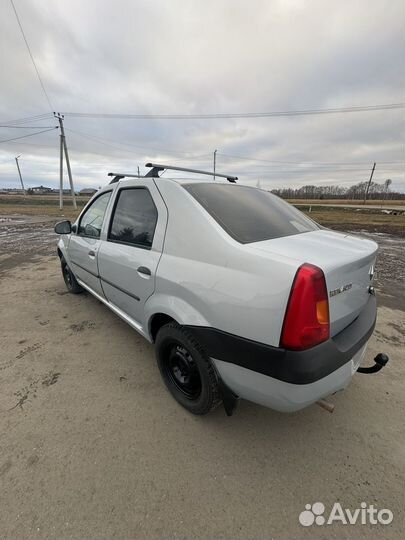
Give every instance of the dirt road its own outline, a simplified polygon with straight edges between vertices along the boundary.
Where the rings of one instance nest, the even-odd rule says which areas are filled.
[[[404,347],[405,320],[399,286],[403,284],[403,240],[380,236],[383,253],[377,270],[380,305],[376,332],[370,342],[365,364],[380,350],[389,353],[390,365],[377,376],[356,375],[349,389],[330,398],[337,407],[332,415],[315,406],[287,416],[243,401],[233,418],[227,418],[221,408],[204,418],[192,417],[174,402],[163,386],[154,359],[153,347],[90,295],[67,295],[54,252],[54,239],[49,222],[29,223],[23,219],[21,223],[0,222],[0,280],[1,314],[0,371],[0,537],[9,539],[128,538],[256,539],[271,538],[401,539],[404,534]],[[330,525],[303,527],[297,520],[306,503],[323,502],[329,511],[335,501],[354,511],[363,502],[393,511],[394,519],[390,525]]]

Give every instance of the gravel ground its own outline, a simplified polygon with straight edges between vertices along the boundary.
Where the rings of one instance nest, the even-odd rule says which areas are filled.
[[[90,295],[68,295],[64,286],[55,254],[55,239],[48,221],[30,221],[19,217],[20,223],[0,222],[0,293],[2,298],[0,351],[0,537],[10,539],[126,538],[260,539],[267,538],[402,539],[404,535],[404,340],[405,324],[403,297],[404,248],[401,238],[373,234],[382,248],[377,271],[380,306],[376,331],[371,339],[364,364],[369,364],[376,353],[385,350],[391,358],[388,367],[376,376],[356,375],[346,391],[329,398],[337,407],[332,415],[315,406],[287,416],[243,401],[233,418],[227,418],[221,408],[206,418],[193,417],[178,406],[163,387],[154,358],[153,347]],[[395,516],[391,525],[331,525],[302,527],[297,519],[307,503],[322,501],[329,510],[335,501],[353,510],[363,502],[391,510]]]

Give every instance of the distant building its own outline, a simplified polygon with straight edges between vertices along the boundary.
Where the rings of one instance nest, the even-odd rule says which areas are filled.
[[[54,190],[52,188],[44,186],[40,186],[29,188],[31,189],[33,194],[48,194],[53,193]]]
[[[97,191],[97,189],[91,188],[85,188],[79,191],[79,195],[91,196],[95,194]]]

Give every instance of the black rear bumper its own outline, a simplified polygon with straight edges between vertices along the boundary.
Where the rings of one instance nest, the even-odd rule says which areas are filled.
[[[213,328],[196,326],[186,326],[189,330],[202,345],[210,357],[235,364],[262,374],[293,384],[308,384],[316,381],[328,375],[352,359],[372,335],[375,326],[377,306],[375,295],[370,295],[367,304],[356,319],[340,333],[327,341],[305,351],[293,351],[271,346],[234,335]]]

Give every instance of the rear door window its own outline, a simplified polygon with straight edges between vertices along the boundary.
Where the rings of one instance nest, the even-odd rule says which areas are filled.
[[[127,244],[146,249],[150,249],[152,245],[158,214],[156,207],[148,188],[125,188],[120,190],[118,194],[114,209],[108,237],[108,240],[120,243]]]
[[[315,223],[301,212],[276,196],[266,191],[251,187],[231,184],[199,183],[182,184],[183,186],[210,214],[228,234],[240,243],[250,243],[307,232],[320,229]]]

